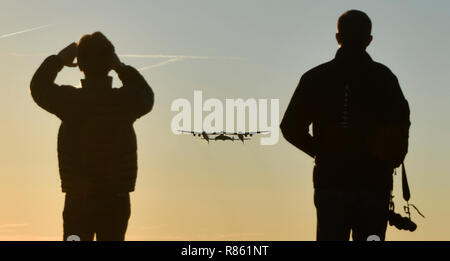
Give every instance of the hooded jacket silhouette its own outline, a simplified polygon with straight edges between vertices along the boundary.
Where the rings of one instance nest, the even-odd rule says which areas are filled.
[[[39,106],[58,117],[62,121],[58,132],[58,155],[62,192],[129,192],[134,191],[137,173],[137,152],[136,137],[133,126],[135,120],[151,111],[154,101],[154,95],[150,87],[137,70],[130,66],[122,66],[118,72],[118,76],[123,83],[123,88],[112,88],[112,77],[97,79],[81,80],[82,88],[77,88],[67,85],[58,85],[54,82],[58,73],[63,67],[62,62],[58,56],[52,55],[44,61],[34,75],[31,82],[31,93],[34,100]]]

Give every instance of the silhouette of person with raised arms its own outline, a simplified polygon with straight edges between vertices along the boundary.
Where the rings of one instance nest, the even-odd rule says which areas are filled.
[[[154,101],[153,91],[142,76],[135,68],[121,63],[111,42],[100,32],[82,36],[78,44],[72,43],[57,54],[49,56],[40,66],[33,77],[30,85],[32,98],[41,107],[61,119],[58,137],[58,157],[62,191],[66,193],[63,215],[64,240],[73,235],[83,240],[93,240],[95,235],[97,240],[105,240],[120,241],[124,240],[130,214],[130,192],[134,191],[137,173],[137,143],[133,125],[135,120],[151,111]],[[72,86],[55,84],[55,79],[59,71],[65,66],[73,67],[78,66],[85,76],[81,81],[82,88],[76,88]],[[112,69],[116,72],[124,85],[120,88],[112,88],[112,77],[107,75]],[[77,57],[77,65],[73,62]]]
[[[317,240],[349,240],[351,232],[353,240],[366,240],[371,236],[376,236],[381,240],[385,240],[394,169],[402,163],[407,152],[410,121],[408,103],[403,95],[396,77],[386,66],[373,61],[365,50],[372,40],[370,19],[363,11],[351,10],[341,15],[338,21],[336,38],[340,47],[333,60],[320,65],[303,74],[285,113],[280,127],[286,140],[315,159],[313,174],[314,192],[314,202],[317,213]],[[312,136],[308,131],[312,124]]]

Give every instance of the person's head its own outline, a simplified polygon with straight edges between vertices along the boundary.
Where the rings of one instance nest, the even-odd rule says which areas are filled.
[[[78,45],[78,52],[77,59],[78,65],[80,70],[83,71],[86,77],[98,77],[107,76],[111,68],[114,55],[115,52],[114,47],[110,41],[100,32],[94,32],[96,33],[83,35],[80,39]]]
[[[356,51],[361,51],[365,50],[372,40],[371,30],[372,24],[370,19],[367,14],[361,11],[357,10],[349,10],[340,16],[338,20],[337,27],[336,39],[339,45],[344,48]]]

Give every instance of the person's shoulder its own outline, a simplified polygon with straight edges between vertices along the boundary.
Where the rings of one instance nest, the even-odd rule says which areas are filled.
[[[66,94],[71,96],[75,99],[83,99],[86,97],[92,96],[91,95],[87,89],[80,86],[66,85],[61,85],[61,90]]]
[[[322,78],[332,71],[333,67],[333,61],[331,60],[332,61],[325,62],[319,65],[312,68],[305,72],[302,76],[302,78],[309,80],[321,79]]]
[[[60,85],[59,88],[63,91],[65,91],[73,93],[79,93],[84,89],[76,87],[72,85]]]
[[[386,77],[395,77],[395,75],[388,66],[387,66],[380,62],[374,61],[373,62],[373,66],[376,72],[381,74],[385,76]]]

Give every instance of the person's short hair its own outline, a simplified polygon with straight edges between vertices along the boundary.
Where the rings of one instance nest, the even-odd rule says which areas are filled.
[[[100,32],[94,32],[96,33],[83,35],[80,39],[78,43],[78,51],[77,60],[80,70],[81,70],[88,74],[99,75],[107,74],[111,70],[111,66],[114,53],[115,52],[113,44]]]
[[[357,10],[350,10],[347,11],[339,17],[337,25],[338,33],[344,36],[355,37],[366,37],[371,35],[372,24],[370,19],[367,14],[361,11]]]

